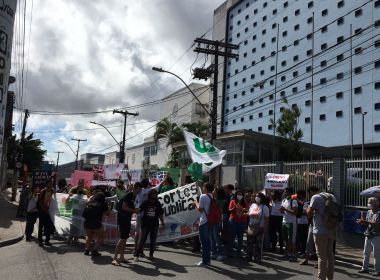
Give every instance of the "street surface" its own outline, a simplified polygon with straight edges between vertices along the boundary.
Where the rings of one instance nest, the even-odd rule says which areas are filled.
[[[160,246],[155,255],[157,259],[153,262],[143,258],[137,263],[132,261],[119,267],[111,266],[114,246],[104,246],[101,257],[93,258],[83,255],[83,244],[76,246],[66,244],[62,241],[52,240],[53,246],[41,248],[34,242],[27,243],[24,240],[16,244],[0,249],[0,279],[26,280],[39,279],[43,280],[60,279],[64,280],[87,279],[93,280],[102,279],[150,279],[154,276],[158,279],[191,279],[214,280],[231,279],[248,280],[257,279],[263,280],[270,279],[280,280],[285,279],[299,280],[315,279],[316,269],[311,265],[305,267],[298,264],[280,260],[278,255],[265,253],[263,265],[248,264],[242,259],[235,258],[226,260],[222,262],[213,261],[211,266],[207,268],[200,268],[195,265],[199,260],[199,256],[191,252],[190,248],[182,248],[186,245],[179,244],[173,247]],[[356,273],[359,267],[348,264],[337,262],[335,280],[358,279],[378,279],[371,275],[360,275]],[[128,258],[133,257],[127,253]]]

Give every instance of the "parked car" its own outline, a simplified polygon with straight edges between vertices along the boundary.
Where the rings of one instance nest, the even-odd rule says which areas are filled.
[[[361,168],[349,168],[347,169],[346,182],[347,186],[348,184],[357,185],[362,184],[363,180],[363,169]],[[365,180],[365,184],[369,186],[373,186],[377,184],[380,184],[380,169],[374,168],[366,168],[365,170],[365,174],[364,178]],[[328,180],[327,184],[328,186],[328,190],[330,190],[332,183],[333,177],[329,177]]]

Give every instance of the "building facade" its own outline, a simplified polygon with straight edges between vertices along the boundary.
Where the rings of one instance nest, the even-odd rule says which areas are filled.
[[[104,157],[104,162],[105,166],[107,164],[115,164],[119,163],[120,156],[120,152],[116,151],[112,152],[110,152],[105,154]]]
[[[286,106],[298,106],[302,112],[299,123],[304,134],[302,142],[329,147],[359,145],[362,141],[362,118],[365,111],[365,144],[380,144],[380,1],[350,0],[330,1],[325,0],[307,1],[293,0],[285,1],[263,0],[242,0],[228,9],[225,19],[225,36],[228,43],[239,44],[239,59],[228,59],[225,64],[223,90],[221,132],[229,132],[245,129],[272,135],[274,131],[270,119],[278,120]],[[286,97],[288,104],[283,101]]]

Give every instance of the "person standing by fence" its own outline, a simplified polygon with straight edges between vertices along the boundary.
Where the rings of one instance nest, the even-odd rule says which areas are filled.
[[[367,214],[365,219],[361,219],[357,221],[360,225],[364,225],[368,227],[364,233],[365,239],[363,254],[363,263],[362,268],[358,273],[369,273],[369,269],[370,257],[372,250],[374,255],[375,272],[372,274],[376,276],[380,276],[380,220],[379,199],[374,197],[368,198],[368,209]]]
[[[273,194],[272,199],[270,206],[271,213],[269,221],[269,228],[271,240],[272,247],[271,249],[274,253],[276,250],[277,241],[279,243],[280,251],[281,255],[282,254],[284,253],[283,246],[283,238],[282,229],[283,217],[284,215],[280,210],[282,202],[281,197],[281,192],[276,190]]]

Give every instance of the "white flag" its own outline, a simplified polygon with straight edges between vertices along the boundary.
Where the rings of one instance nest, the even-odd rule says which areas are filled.
[[[226,153],[226,150],[220,150],[208,142],[201,138],[189,132],[185,131],[184,130],[184,134],[188,149],[189,154],[193,162],[202,164],[202,172],[205,173],[209,172],[209,171],[222,163],[222,160]]]

